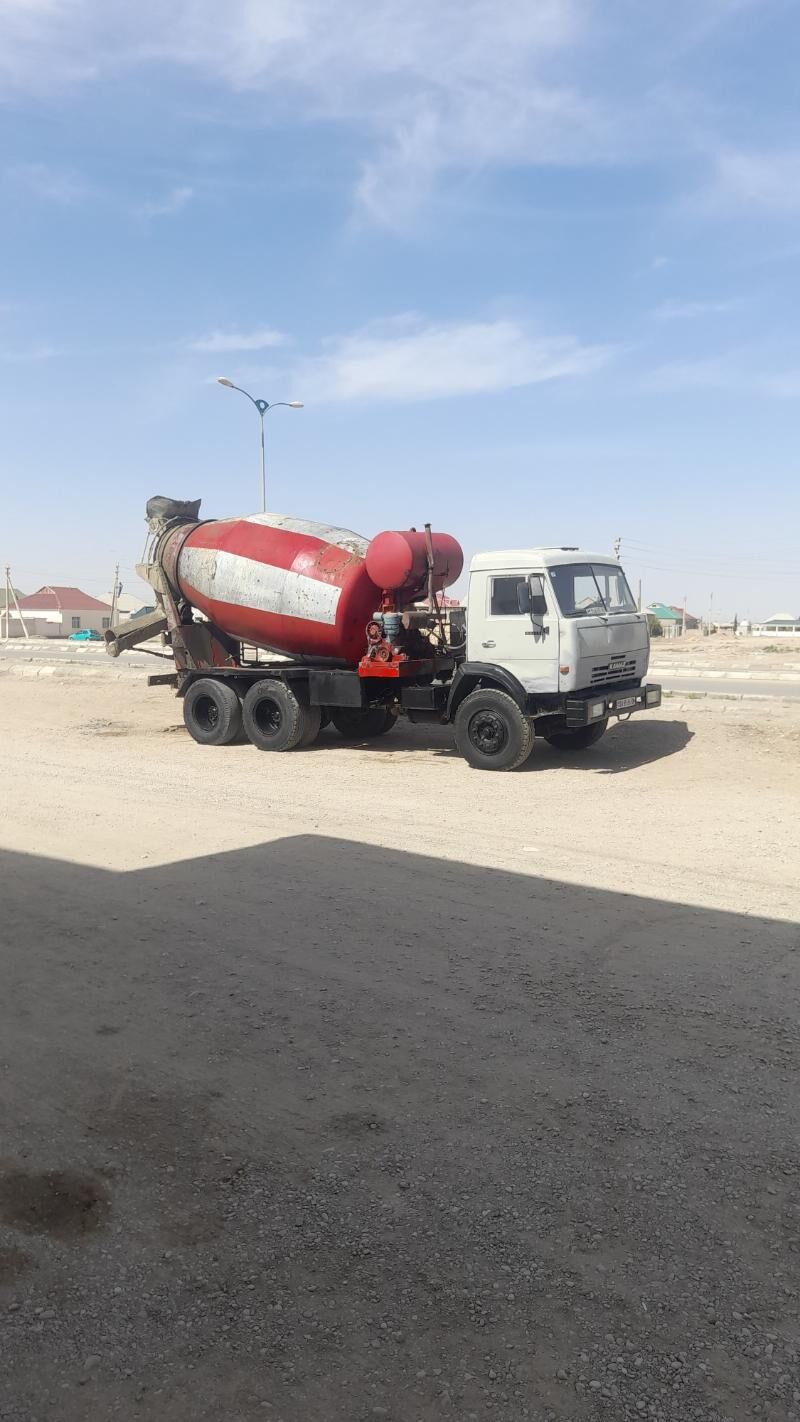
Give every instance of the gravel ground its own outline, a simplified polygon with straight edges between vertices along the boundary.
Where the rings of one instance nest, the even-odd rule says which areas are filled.
[[[683,664],[708,670],[718,670],[733,675],[739,672],[748,672],[756,676],[768,677],[800,673],[800,639],[776,634],[768,636],[735,636],[726,632],[705,637],[701,632],[689,632],[677,638],[655,638],[651,645],[651,665],[679,667]]]
[[[3,675],[0,770],[13,814],[4,821],[0,1075],[0,1417],[20,1422],[126,1419],[303,1422],[607,1419],[721,1422],[800,1419],[800,1203],[797,1190],[800,951],[797,880],[800,713],[797,708],[680,702],[617,729],[582,759],[537,749],[530,770],[511,777],[474,774],[454,755],[446,732],[399,729],[375,747],[346,747],[330,735],[310,752],[262,758],[248,746],[205,752],[187,740],[170,694],[95,678],[37,681]]]

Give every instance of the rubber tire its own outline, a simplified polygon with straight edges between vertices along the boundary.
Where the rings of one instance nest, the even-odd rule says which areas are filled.
[[[583,727],[554,733],[545,737],[549,744],[558,750],[573,751],[582,751],[588,749],[599,741],[608,727],[608,718]]]
[[[397,715],[392,709],[381,707],[375,707],[364,710],[353,708],[336,707],[331,709],[331,719],[335,728],[345,739],[360,740],[377,738],[392,729],[396,723]]]
[[[518,769],[530,756],[534,742],[534,728],[531,720],[510,695],[494,688],[479,689],[466,696],[457,709],[455,717],[455,741],[460,753],[472,768],[497,771],[512,771]],[[505,741],[495,750],[490,752],[475,745],[470,732],[475,719],[482,712],[500,723],[505,733]]]
[[[184,722],[189,733],[198,744],[214,746],[231,744],[240,736],[242,725],[242,706],[237,692],[230,684],[215,678],[201,678],[191,683],[183,699],[183,712]]]
[[[306,717],[306,727],[295,749],[301,750],[307,748],[317,740],[322,726],[322,713],[320,707],[311,706],[302,708]]]
[[[254,683],[249,689],[244,699],[242,711],[244,728],[249,741],[259,750],[277,752],[292,750],[300,743],[309,726],[309,712],[312,708],[304,707],[286,684],[278,679],[265,678]],[[269,702],[273,706],[274,726],[269,729],[261,719]]]

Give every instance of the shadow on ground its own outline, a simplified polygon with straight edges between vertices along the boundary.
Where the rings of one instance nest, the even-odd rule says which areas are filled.
[[[8,1313],[0,1416],[12,1419],[144,1418],[167,1422],[270,1418],[293,1422],[567,1419],[787,1419],[798,1382],[798,936],[792,925],[587,889],[318,837],[301,837],[122,876],[27,856],[2,856],[2,1168],[0,1172],[0,1307]]]
[[[536,773],[566,766],[598,773],[618,773],[635,769],[682,751],[694,736],[685,721],[644,718],[633,718],[630,723],[613,724],[596,745],[580,753],[554,749],[541,737],[537,738],[531,758],[522,768],[521,773]],[[333,728],[326,728],[312,747],[291,753],[326,755],[359,749],[377,755],[392,756],[412,753],[461,758],[454,745],[453,727],[430,724],[411,725],[403,721],[385,735],[369,741],[344,740]]]

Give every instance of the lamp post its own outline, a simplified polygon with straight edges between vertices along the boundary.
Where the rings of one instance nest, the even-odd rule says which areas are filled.
[[[218,377],[217,382],[221,385],[239,392],[246,396],[256,408],[260,418],[260,448],[262,511],[266,513],[266,483],[264,418],[268,411],[278,406],[296,409],[303,408],[303,402],[298,401],[284,402],[270,402],[253,396],[241,387],[236,386],[231,380],[225,377]]]

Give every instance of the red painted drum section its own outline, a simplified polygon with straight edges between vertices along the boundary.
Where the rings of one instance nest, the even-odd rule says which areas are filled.
[[[364,654],[366,625],[379,607],[382,589],[397,590],[400,605],[427,592],[427,563],[423,533],[383,533],[369,543],[357,534],[320,524],[273,515],[256,515],[199,524],[185,535],[177,555],[176,579],[183,597],[233,638],[298,658],[329,658],[355,666]],[[434,534],[434,580],[437,591],[458,578],[464,560],[459,546],[449,535]],[[164,545],[163,560],[169,564],[168,545]]]

